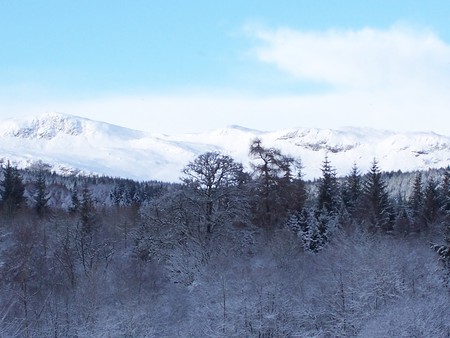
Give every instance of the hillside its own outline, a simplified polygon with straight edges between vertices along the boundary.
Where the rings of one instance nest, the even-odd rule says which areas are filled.
[[[55,172],[62,174],[76,173],[108,175],[139,180],[159,180],[173,182],[178,180],[181,170],[187,163],[200,154],[207,151],[220,151],[249,166],[248,149],[251,140],[257,137],[261,138],[265,146],[279,148],[285,153],[301,159],[304,166],[305,179],[312,179],[320,176],[320,165],[327,153],[338,175],[346,175],[355,162],[364,172],[375,157],[384,171],[410,171],[446,167],[450,160],[450,136],[439,135],[432,132],[420,132],[400,133],[392,131],[348,127],[339,129],[293,128],[276,131],[259,131],[236,126],[229,126],[221,129],[195,134],[169,135],[156,135],[61,113],[48,113],[27,118],[11,119],[0,122],[0,157],[2,161],[10,160],[23,169],[38,160],[50,164]]]

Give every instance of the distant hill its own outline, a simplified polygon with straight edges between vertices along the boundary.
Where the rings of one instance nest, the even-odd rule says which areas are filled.
[[[182,168],[190,161],[200,154],[207,151],[220,151],[249,167],[248,149],[252,140],[258,136],[266,147],[275,147],[281,149],[283,153],[302,159],[304,178],[311,179],[319,177],[321,164],[326,154],[340,176],[346,175],[355,162],[363,173],[376,157],[382,170],[387,171],[411,171],[445,167],[450,164],[450,137],[430,132],[399,132],[350,127],[337,129],[297,128],[266,132],[235,126],[194,134],[170,135],[156,135],[66,114],[56,113],[46,113],[35,117],[11,119],[0,121],[0,160],[4,162],[9,160],[23,169],[39,160],[50,165],[52,170],[60,174],[96,174],[128,178],[136,180],[158,180],[172,182],[178,181]]]

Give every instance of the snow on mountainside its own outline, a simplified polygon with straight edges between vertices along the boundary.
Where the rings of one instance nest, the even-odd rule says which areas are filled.
[[[281,149],[284,153],[301,158],[304,168],[305,179],[320,177],[320,167],[326,153],[339,175],[347,175],[355,162],[362,171],[367,170],[374,158],[378,159],[381,168],[386,171],[397,170],[408,171],[422,169],[446,167],[450,164],[450,137],[428,132],[399,133],[362,128],[342,128],[337,130],[310,128],[295,128],[271,132],[264,132],[236,126],[232,126],[209,132],[171,136],[151,134],[74,116],[57,113],[48,113],[34,117],[19,119],[11,119],[0,122],[0,159],[4,162],[9,160],[21,167],[26,167],[39,160],[51,164],[55,171],[62,174],[80,173],[89,174],[100,174],[144,180],[178,181],[182,168],[199,154],[208,151],[220,151],[249,166],[248,149],[251,141],[256,137],[261,138],[264,145]]]

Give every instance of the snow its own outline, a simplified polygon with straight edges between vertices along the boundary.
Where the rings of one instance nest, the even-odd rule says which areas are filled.
[[[62,113],[48,113],[19,119],[11,119],[0,122],[0,157],[3,161],[10,160],[20,167],[26,167],[39,160],[52,165],[53,170],[60,173],[67,173],[67,168],[87,174],[95,174],[124,177],[139,180],[178,181],[182,168],[197,156],[207,151],[219,151],[230,156],[243,163],[246,168],[250,168],[249,163],[248,151],[251,141],[257,137],[261,138],[264,146],[278,148],[284,153],[301,159],[304,167],[303,172],[306,179],[319,178],[321,164],[326,154],[339,175],[347,175],[355,162],[363,173],[368,169],[375,157],[383,171],[402,171],[425,170],[431,168],[447,167],[450,159],[450,137],[430,132],[421,132],[399,133],[393,131],[346,127],[338,129],[294,128],[276,131],[259,131],[235,125],[203,133],[175,135],[156,135]]]

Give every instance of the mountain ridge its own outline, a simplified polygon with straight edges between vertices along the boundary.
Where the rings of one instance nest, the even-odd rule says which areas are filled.
[[[301,159],[304,167],[303,172],[306,179],[313,179],[319,177],[321,164],[326,155],[337,170],[339,176],[347,175],[355,162],[363,173],[376,157],[383,171],[410,171],[446,167],[450,162],[450,137],[431,132],[399,132],[366,128],[348,127],[334,129],[312,128],[290,128],[274,131],[260,131],[241,126],[233,125],[207,132],[176,135],[156,135],[111,124],[61,113],[46,113],[24,118],[17,118],[0,121],[0,160],[4,162],[8,160],[23,168],[31,165],[38,160],[50,164],[53,171],[63,174],[81,173],[123,177],[141,181],[148,180],[158,180],[172,182],[178,181],[182,168],[197,156],[206,151],[219,151],[230,156],[243,163],[246,168],[250,168],[248,153],[249,145],[255,137],[261,138],[264,146],[279,148],[284,153]]]

